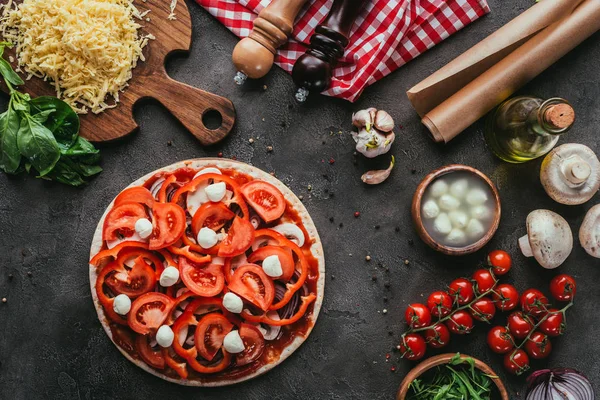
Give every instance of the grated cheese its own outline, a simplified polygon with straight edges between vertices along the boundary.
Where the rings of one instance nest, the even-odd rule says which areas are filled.
[[[12,0],[8,0],[3,9],[0,30],[5,40],[16,45],[18,70],[24,70],[28,79],[34,76],[53,82],[58,97],[70,104],[79,113],[87,113],[88,109],[96,113],[115,107],[119,100],[119,92],[125,89],[139,60],[144,61],[143,49],[154,36],[137,33],[141,27],[134,18],[140,19],[148,13],[138,11],[131,0],[25,0],[15,7]]]
[[[178,0],[171,0],[170,7],[170,13],[168,17],[169,20],[174,20],[176,19],[176,15],[174,12],[176,8]]]

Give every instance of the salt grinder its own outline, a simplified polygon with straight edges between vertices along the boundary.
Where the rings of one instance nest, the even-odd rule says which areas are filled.
[[[273,65],[276,49],[286,43],[293,30],[293,23],[301,8],[307,0],[274,0],[259,13],[253,24],[253,29],[249,36],[241,40],[236,46],[232,54],[232,60],[238,71],[233,80],[239,85],[243,84],[247,78],[257,79],[265,76]]]
[[[299,88],[294,96],[300,102],[304,102],[310,91],[322,92],[330,86],[332,71],[338,59],[343,56],[345,47],[348,45],[351,28],[367,0],[334,0],[332,7],[325,21],[315,29],[315,33],[310,37],[310,48],[296,62],[293,68],[292,75],[294,81]]]

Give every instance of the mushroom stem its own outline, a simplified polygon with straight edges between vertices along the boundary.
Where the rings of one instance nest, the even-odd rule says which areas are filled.
[[[576,155],[565,160],[563,163],[564,164],[562,169],[564,177],[571,183],[577,185],[584,183],[590,177],[592,170],[590,164],[581,157]]]
[[[532,257],[533,255],[532,248],[531,248],[529,240],[528,235],[525,235],[518,239],[519,246],[521,250],[523,255],[526,257]]]

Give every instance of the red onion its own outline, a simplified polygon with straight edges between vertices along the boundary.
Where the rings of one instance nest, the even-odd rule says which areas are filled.
[[[537,371],[531,374],[527,380],[528,384],[528,388],[526,400],[595,400],[593,388],[588,379],[576,370],[565,368],[557,368],[555,369],[546,369]]]
[[[163,184],[165,180],[165,178],[158,178],[155,183],[151,186],[150,191],[156,200],[157,198],[158,200],[158,193]]]

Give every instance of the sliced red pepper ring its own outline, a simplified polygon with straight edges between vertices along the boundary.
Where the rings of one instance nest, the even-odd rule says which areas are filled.
[[[102,250],[95,255],[88,263],[97,267],[101,264],[102,261],[108,258],[116,259],[118,254],[125,248],[135,247],[139,248],[148,249],[148,245],[147,243],[131,241],[127,241],[119,244],[111,249]]]
[[[166,178],[161,187],[158,193],[158,201],[164,203],[167,201],[167,194],[168,186],[177,181],[177,179],[175,175],[171,175]]]
[[[208,174],[203,174],[197,177],[190,182],[179,189],[173,194],[171,201],[175,203],[179,203],[182,195],[188,192],[194,192],[201,183],[211,179],[217,182],[225,182],[233,191],[234,195],[230,202],[233,203],[238,204],[243,214],[243,219],[249,220],[249,214],[247,205],[243,199],[239,185],[232,179],[226,176],[212,173],[206,173]]]
[[[199,362],[195,357],[191,358],[187,358],[188,365],[196,371],[200,373],[207,374],[211,374],[216,373],[222,371],[228,367],[231,363],[231,355],[223,349],[221,349],[223,356],[221,360],[215,364],[205,365]]]
[[[108,264],[102,269],[97,278],[95,287],[97,296],[99,301],[103,307],[106,315],[112,321],[118,324],[123,325],[127,325],[127,319],[121,316],[115,312],[113,308],[114,298],[110,298],[105,294],[104,289],[105,280],[107,275],[115,271],[119,267],[116,261]]]
[[[138,353],[143,360],[149,365],[157,369],[165,369],[165,359],[162,353],[161,349],[156,350],[151,347],[149,341],[149,335],[137,335],[135,342],[135,346]]]
[[[193,216],[191,224],[193,234],[197,235],[201,228],[207,227],[215,231],[217,231],[223,227],[226,223],[235,217],[235,215],[226,205],[221,202],[218,203],[206,202],[197,210]]]
[[[276,246],[265,246],[259,248],[248,257],[248,262],[253,263],[257,263],[261,262],[266,258],[273,255],[277,256],[281,264],[283,274],[278,279],[285,282],[289,281],[295,272],[295,265],[292,253],[283,248]]]
[[[165,319],[165,324],[170,325],[179,317],[174,314],[178,311],[180,311],[183,313],[186,309],[181,310],[183,302],[188,301],[192,302],[196,294],[189,290],[188,290],[182,294],[174,299],[174,303],[170,313],[166,320]],[[187,303],[186,307],[189,305]]]
[[[219,251],[220,246],[220,242],[211,248],[205,249],[200,246],[193,241],[185,232],[181,239],[184,245],[184,247],[188,247],[190,251],[197,253],[204,254],[217,255]]]
[[[307,296],[302,296],[300,306],[297,312],[291,317],[286,319],[276,320],[270,318],[265,315],[267,314],[259,315],[254,315],[250,314],[247,310],[242,310],[241,317],[250,322],[255,323],[263,323],[274,326],[283,326],[292,324],[296,322],[302,318],[306,312],[310,304],[316,299],[316,295],[311,293]]]
[[[187,367],[187,363],[184,361],[180,362],[175,359],[176,355],[172,353],[171,348],[163,348],[162,353],[165,361],[168,367],[175,371],[182,379],[187,379],[188,375]]]
[[[191,250],[189,246],[185,246],[180,248],[175,246],[171,246],[167,249],[172,253],[185,258],[197,264],[202,264],[209,263],[212,259],[211,255],[202,255],[195,252]],[[180,261],[181,263],[181,258]]]

